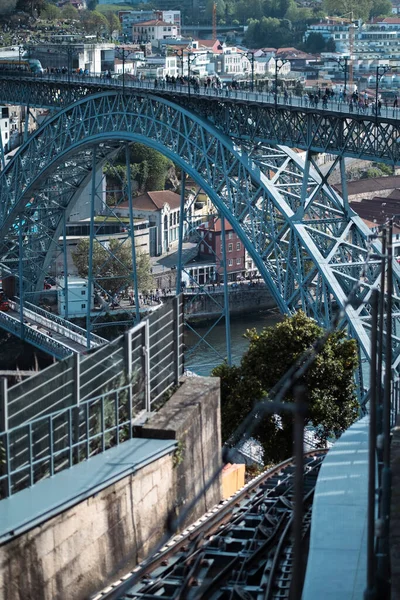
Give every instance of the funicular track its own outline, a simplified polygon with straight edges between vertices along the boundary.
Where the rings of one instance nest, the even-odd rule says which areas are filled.
[[[292,569],[292,533],[295,459],[289,459],[254,479],[230,499],[217,506],[180,534],[174,537],[158,552],[121,579],[95,596],[95,600],[164,599],[175,600],[220,600],[240,598],[248,600],[273,600],[289,598]],[[303,539],[307,538],[311,521],[312,502],[319,469],[326,454],[324,449],[306,453],[304,461]]]

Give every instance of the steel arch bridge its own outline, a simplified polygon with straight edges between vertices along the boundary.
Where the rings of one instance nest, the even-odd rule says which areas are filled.
[[[344,317],[341,325],[359,342],[362,360],[369,360],[370,302],[371,288],[378,285],[382,266],[379,257],[371,256],[370,232],[348,205],[327,183],[327,177],[322,176],[309,152],[306,163],[293,151],[285,147],[272,148],[261,142],[251,144],[245,141],[240,145],[206,119],[165,98],[139,93],[125,95],[109,91],[88,96],[61,110],[42,125],[21,148],[0,176],[0,262],[3,272],[16,272],[23,281],[25,290],[40,290],[55,246],[81,186],[91,179],[96,164],[104,162],[117,151],[122,142],[140,142],[157,150],[170,158],[197,182],[220,212],[233,226],[269,287],[280,309],[285,313],[301,308],[325,327],[331,322],[333,309],[342,309]],[[393,367],[397,369],[400,359],[400,322],[399,277],[395,266],[395,301],[393,326]],[[349,294],[360,277],[361,281],[349,303]]]
[[[155,94],[205,118],[241,145],[244,140],[265,144],[282,144],[295,148],[383,162],[391,165],[398,164],[400,157],[400,122],[396,111],[387,109],[384,115],[368,115],[351,112],[344,103],[332,102],[325,108],[316,108],[304,105],[302,98],[294,97],[289,105],[278,98],[276,103],[270,93],[231,92],[221,93],[201,90],[195,94],[185,86],[156,88],[153,83],[142,83],[127,81],[124,85],[125,94],[143,95]],[[98,77],[63,77],[50,75],[39,77],[0,73],[0,102],[53,109],[65,108],[89,95],[121,90],[122,82]]]

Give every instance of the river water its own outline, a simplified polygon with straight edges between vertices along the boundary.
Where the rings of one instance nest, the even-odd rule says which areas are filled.
[[[211,349],[205,342],[201,342],[195,350],[195,346],[199,339],[198,335],[191,331],[185,333],[186,355],[185,368],[199,375],[205,376],[209,375],[212,369],[223,361],[226,356],[225,327],[224,322],[223,321],[215,326],[206,338],[211,347]],[[264,327],[272,326],[278,322],[282,317],[277,313],[266,312],[264,313],[256,312],[231,318],[231,341],[232,363],[239,364],[241,357],[246,350],[249,342],[243,336],[247,329],[255,328],[259,331]],[[197,326],[193,326],[199,335],[204,336],[213,323],[211,322],[205,325]]]

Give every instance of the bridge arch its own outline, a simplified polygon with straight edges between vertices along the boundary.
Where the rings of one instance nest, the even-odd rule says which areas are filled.
[[[34,287],[40,285],[37,273],[43,270],[61,231],[61,215],[71,210],[79,187],[89,178],[94,164],[105,160],[117,150],[121,142],[140,142],[161,152],[173,160],[201,186],[217,208],[233,226],[269,287],[280,309],[284,312],[302,308],[324,326],[330,323],[333,305],[341,308],[344,314],[343,325],[348,327],[350,334],[358,339],[363,357],[369,357],[370,288],[377,284],[380,274],[380,260],[371,261],[365,266],[370,250],[369,231],[348,207],[346,202],[329,186],[309,159],[305,165],[294,152],[284,148],[270,149],[259,143],[252,147],[230,139],[205,119],[163,98],[135,93],[125,96],[111,91],[87,97],[63,109],[43,124],[22,147],[0,176],[0,263],[5,271],[20,257],[17,232],[33,222],[37,230],[25,257],[24,274]],[[364,283],[354,293],[351,303],[347,301],[349,293],[361,275]]]

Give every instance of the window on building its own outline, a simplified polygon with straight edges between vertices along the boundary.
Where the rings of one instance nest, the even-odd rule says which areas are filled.
[[[240,257],[236,259],[236,264],[239,265],[241,264],[241,258]]]
[[[86,304],[81,304],[81,309],[85,309],[86,308]]]
[[[237,242],[236,247],[237,250],[240,250],[241,248],[241,243],[239,242]]]
[[[233,266],[233,259],[229,259],[228,262],[228,266]]]
[[[176,212],[175,211],[173,218],[174,224],[175,226],[177,222],[176,218],[177,216]]]
[[[86,291],[84,290],[82,290],[81,293],[81,295],[85,295]]]
[[[203,245],[205,244],[201,244],[200,247],[202,253],[204,253],[205,246]]]
[[[229,232],[228,237],[228,239],[233,239],[233,232]]]
[[[233,245],[234,244],[230,243],[228,245],[228,252],[232,252],[233,250]]]
[[[172,218],[173,219],[172,213],[171,212],[169,219],[169,224],[171,228],[173,223],[173,222]]]
[[[213,253],[212,252],[212,249],[209,245],[208,250],[209,254]]]

